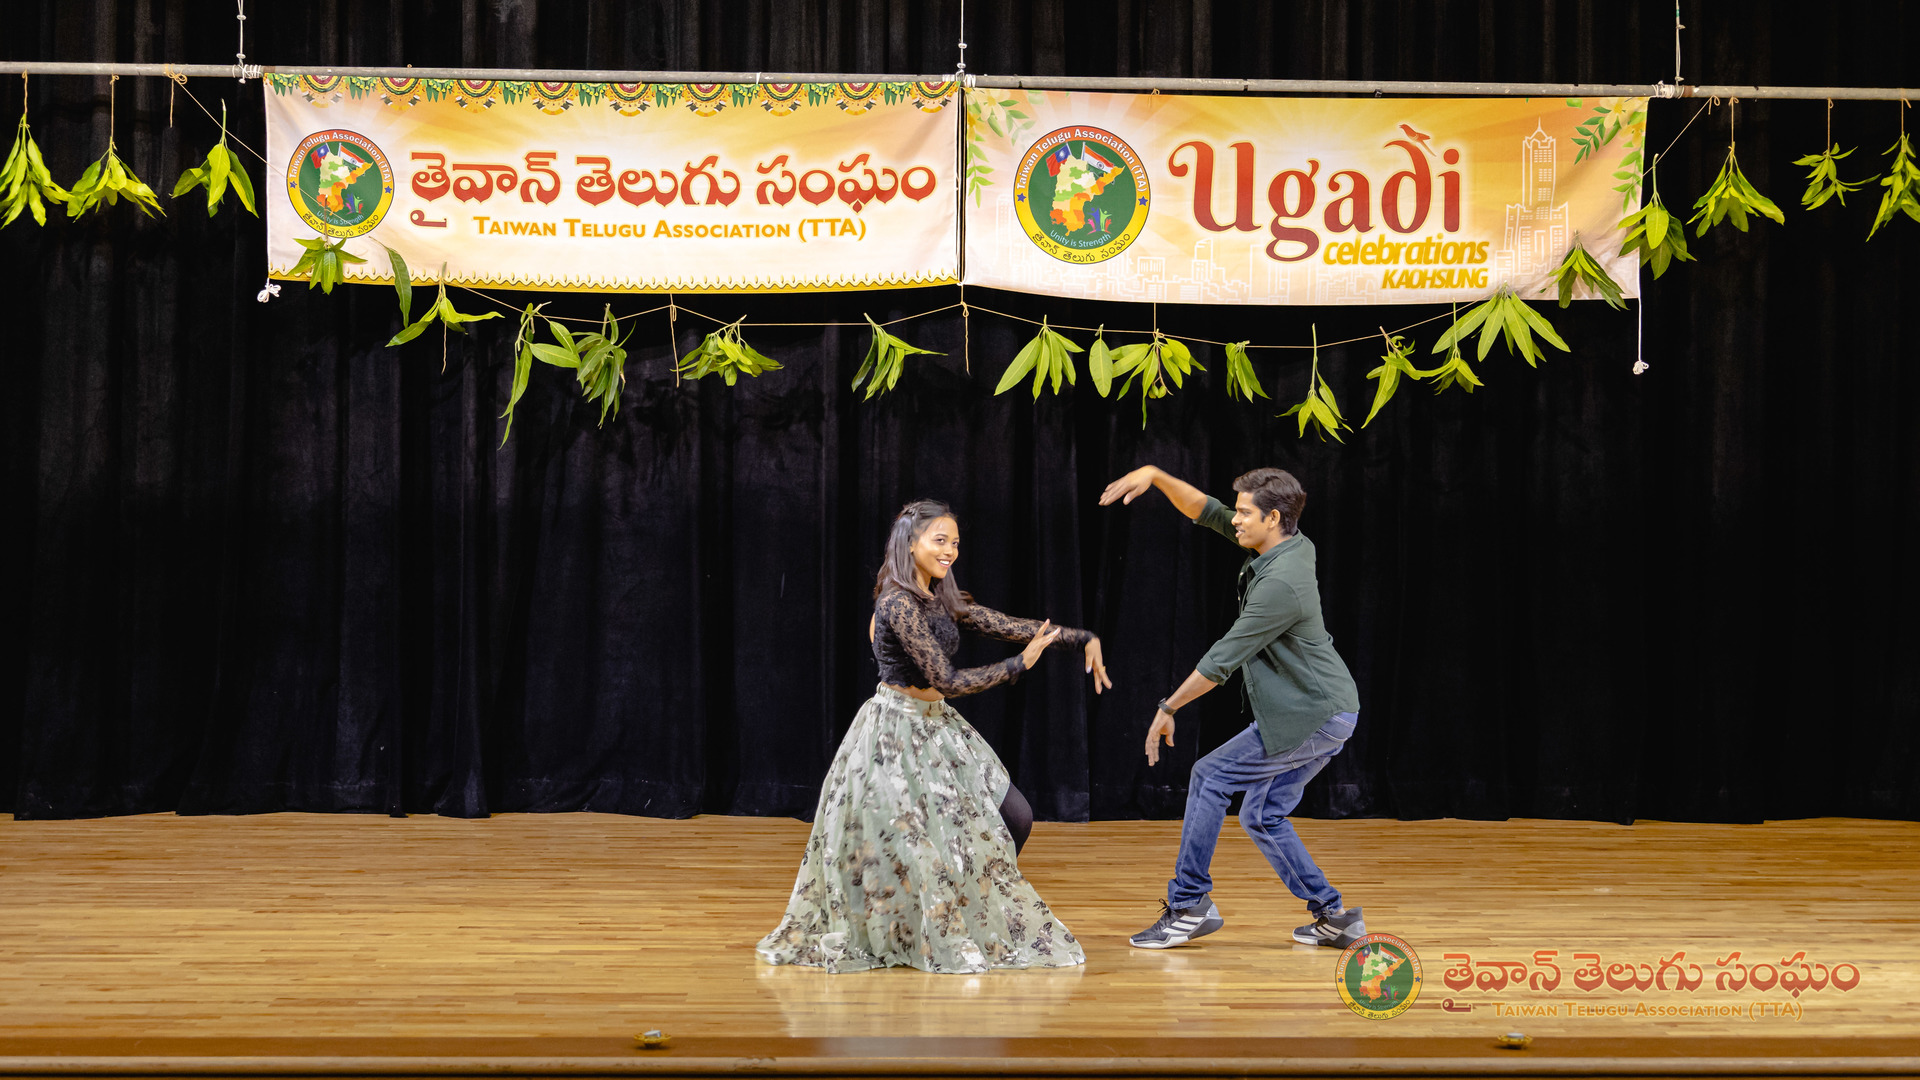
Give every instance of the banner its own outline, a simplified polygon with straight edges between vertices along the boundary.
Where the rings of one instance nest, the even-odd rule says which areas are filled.
[[[1390,304],[1478,300],[1503,283],[1534,300],[1577,239],[1630,297],[1638,295],[1637,259],[1620,256],[1620,220],[1638,207],[1646,99],[1304,99],[968,90],[966,100],[965,282],[1075,298],[1211,304]]]
[[[927,285],[957,280],[954,86],[951,82],[805,85],[565,84],[266,76],[268,264],[271,276],[285,277],[315,236],[348,238],[347,250],[368,260],[346,268],[349,281],[391,281],[387,248],[400,254],[417,280],[436,281],[443,263],[450,281],[476,286],[607,292],[827,290]]]

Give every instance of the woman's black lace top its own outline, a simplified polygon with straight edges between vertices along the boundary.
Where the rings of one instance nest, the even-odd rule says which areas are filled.
[[[959,648],[961,627],[983,636],[1024,644],[1031,641],[1042,625],[1041,621],[1012,617],[974,603],[957,621],[937,602],[921,599],[901,589],[892,589],[876,600],[873,650],[882,682],[893,685],[937,690],[950,698],[973,694],[1016,679],[1027,667],[1019,654],[999,663],[964,669],[954,668],[952,661]],[[1052,649],[1080,649],[1094,637],[1091,631],[1063,627]]]

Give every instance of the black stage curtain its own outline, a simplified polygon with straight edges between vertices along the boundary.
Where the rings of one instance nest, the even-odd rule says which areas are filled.
[[[1151,710],[1232,618],[1236,551],[1189,526],[1157,497],[1127,510],[1094,505],[1108,479],[1150,461],[1220,492],[1245,468],[1279,464],[1303,479],[1329,622],[1365,700],[1358,736],[1311,789],[1304,814],[1745,821],[1812,814],[1915,818],[1919,578],[1903,545],[1920,503],[1920,428],[1906,314],[1920,227],[1902,219],[1865,244],[1874,198],[1801,214],[1794,158],[1823,144],[1824,102],[1740,104],[1740,161],[1790,220],[1711,234],[1630,313],[1588,304],[1550,314],[1576,349],[1535,371],[1496,352],[1475,395],[1406,389],[1376,424],[1339,444],[1302,440],[1274,414],[1305,385],[1302,363],[1262,364],[1276,407],[1228,404],[1217,374],[1155,406],[1144,433],[1132,405],[989,393],[1028,328],[955,311],[906,325],[907,337],[948,355],[914,360],[897,393],[867,404],[847,390],[868,338],[855,328],[758,329],[750,337],[787,369],[737,387],[673,384],[667,347],[690,348],[699,322],[639,324],[623,411],[602,429],[555,370],[537,370],[507,446],[499,449],[512,320],[387,350],[398,320],[390,291],[350,286],[329,298],[296,285],[263,306],[263,228],[229,209],[211,221],[186,201],[153,222],[130,210],[0,233],[6,323],[0,605],[0,806],[25,819],[130,813],[603,811],[809,815],[828,759],[875,676],[863,629],[888,516],[916,495],[952,500],[966,532],[960,580],[988,604],[1101,633],[1119,686],[1096,700],[1071,657],[962,705],[1046,819],[1177,815],[1190,761],[1246,722],[1231,688],[1184,714],[1171,763],[1147,769],[1140,747]],[[967,9],[971,70],[1004,73],[1636,81],[1673,76],[1671,5],[1509,0],[1349,0],[1246,6],[1203,0],[987,0]],[[259,62],[895,72],[951,70],[958,12],[954,1],[316,0],[249,6],[247,56]],[[1685,77],[1724,83],[1916,85],[1920,14],[1903,4],[1755,3],[1686,4]],[[0,28],[6,58],[225,62],[234,50],[233,6],[225,0],[15,0]],[[157,188],[204,155],[215,127],[160,78],[119,83],[116,132],[123,155]],[[1347,339],[1433,310],[1165,307],[1163,327],[1221,340]],[[107,140],[108,82],[44,76],[31,82],[34,128],[60,178],[74,178]],[[714,315],[791,322],[893,317],[956,301],[953,288],[865,294],[681,298]],[[1700,115],[1658,174],[1670,206],[1685,207],[1721,164],[1730,113]],[[972,291],[974,303],[1073,324],[1148,325],[1150,310]],[[1833,134],[1865,174],[1897,131],[1896,104],[1837,107]],[[1375,347],[1329,348],[1322,364],[1350,414],[1364,414]],[[259,145],[258,86],[200,79],[194,94],[233,101],[235,133]],[[1700,105],[1656,102],[1650,143],[1664,146]],[[602,298],[559,297],[553,311],[595,316]],[[21,83],[0,79],[0,116],[20,108]]]

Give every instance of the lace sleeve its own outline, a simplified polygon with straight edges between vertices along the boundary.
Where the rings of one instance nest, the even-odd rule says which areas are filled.
[[[1024,660],[1017,654],[1002,662],[973,668],[957,669],[936,638],[926,608],[903,592],[895,591],[884,596],[876,606],[877,615],[886,621],[901,645],[919,667],[929,686],[950,697],[967,696],[1013,680],[1026,670]]]
[[[962,627],[980,635],[1023,644],[1031,641],[1043,623],[1039,620],[1023,619],[1007,615],[974,603],[958,622]],[[1091,631],[1063,626],[1058,628],[1061,632],[1051,649],[1081,649],[1096,636]]]

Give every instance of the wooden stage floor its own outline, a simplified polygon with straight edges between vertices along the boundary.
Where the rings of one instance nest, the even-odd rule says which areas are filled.
[[[996,1058],[1025,1074],[1071,1072],[1062,1059],[1099,1060],[1105,1073],[1199,1072],[1352,1073],[1351,1060],[1453,1061],[1470,1072],[1728,1073],[1737,1058],[1755,1073],[1920,1072],[1920,823],[1828,819],[1740,826],[1512,821],[1298,821],[1304,840],[1371,929],[1403,937],[1420,955],[1425,980],[1414,1007],[1389,1021],[1356,1016],[1334,991],[1335,950],[1294,945],[1288,932],[1305,917],[1231,819],[1217,856],[1215,897],[1228,925],[1194,946],[1159,953],[1131,949],[1125,937],[1152,922],[1177,843],[1178,822],[1039,823],[1021,865],[1086,949],[1084,969],[935,976],[904,969],[842,975],[761,965],[752,948],[782,912],[808,826],[795,820],[713,817],[679,821],[582,814],[501,816],[488,820],[283,814],[233,818],[140,817],[51,822],[0,821],[0,1075],[210,1073],[213,1059],[254,1062],[227,1072],[407,1073],[374,1060],[507,1061],[540,1073],[723,1071],[837,1057],[849,1072],[979,1072],[965,1063]],[[665,1051],[637,1051],[630,1037],[655,1027],[673,1036]],[[1495,1036],[1517,1029],[1535,1040],[1526,1052],[1497,1050]],[[1538,951],[1561,973],[1555,989],[1527,985],[1549,975]],[[1679,951],[1660,988],[1641,985]],[[1715,985],[1744,963],[1748,986]],[[1697,990],[1671,989],[1675,974],[1700,977]],[[1584,990],[1593,962],[1607,979]]]

